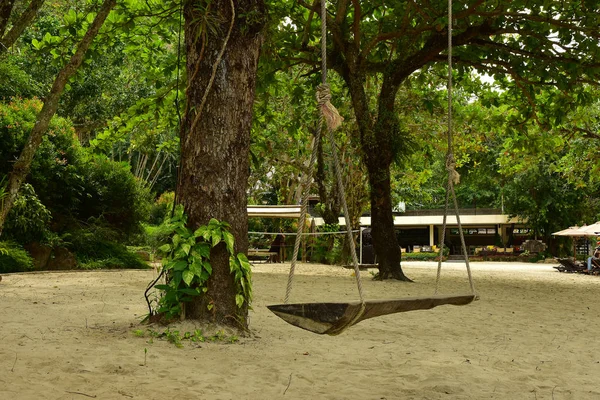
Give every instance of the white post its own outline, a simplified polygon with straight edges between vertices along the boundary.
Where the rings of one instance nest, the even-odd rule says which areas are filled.
[[[359,263],[362,264],[363,262],[363,242],[362,233],[364,229],[365,228],[361,227],[359,229],[359,236],[360,234],[359,241]]]
[[[430,246],[434,246],[435,245],[434,238],[434,225],[429,225],[429,244]]]

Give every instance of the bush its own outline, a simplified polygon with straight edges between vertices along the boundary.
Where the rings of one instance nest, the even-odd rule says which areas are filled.
[[[145,244],[150,247],[152,252],[155,253],[158,248],[169,240],[172,234],[173,230],[172,226],[166,221],[160,225],[156,226],[152,225],[147,225],[143,228],[145,229],[147,242]]]
[[[23,272],[33,270],[33,260],[23,248],[12,242],[0,242],[0,273]]]
[[[173,192],[165,192],[158,198],[152,206],[149,213],[148,223],[154,225],[159,225],[163,223],[167,217],[171,212],[173,205],[175,196]]]
[[[0,57],[0,98],[6,100],[11,97],[30,97],[43,92],[41,86],[33,80],[28,72],[26,72],[20,64],[18,58],[21,58],[16,54],[11,54],[11,57]]]
[[[84,174],[85,178],[84,189],[86,195],[81,201],[79,217],[84,220],[91,218],[101,218],[110,225],[126,235],[137,233],[142,231],[141,223],[147,220],[150,209],[151,193],[130,173],[130,166],[124,162],[120,163],[109,160],[104,156],[92,156],[90,161],[86,164]]]
[[[107,223],[120,232],[122,237],[141,230],[141,223],[147,219],[150,207],[150,192],[131,174],[129,164],[110,161],[104,156],[92,156],[80,145],[71,122],[67,119],[54,117],[51,121],[47,134],[45,134],[31,166],[28,182],[34,187],[40,201],[52,214],[52,230],[59,233],[78,228],[81,222],[89,223],[93,220]],[[42,107],[42,101],[35,99],[26,100],[16,99],[9,103],[0,103],[0,177],[11,172],[12,165],[11,161],[18,157]]]
[[[402,255],[402,259],[408,261],[410,260],[415,261],[438,261],[439,252],[420,252],[418,253],[403,253]],[[445,261],[445,256],[444,259]]]
[[[341,262],[343,246],[346,239],[346,235],[341,233],[340,234],[326,235],[318,235],[313,238],[314,244],[309,247],[313,250],[310,258],[312,262],[331,264],[332,265],[337,264]],[[340,232],[340,227],[336,224],[325,224],[318,228],[320,232]]]
[[[83,178],[79,173],[83,151],[77,139],[72,123],[64,118],[54,117],[51,121],[47,132],[44,136],[33,160],[27,182],[32,184],[40,200],[50,211],[55,219],[62,221],[62,215],[69,215],[71,211],[77,207],[78,199],[82,197],[81,191]],[[19,157],[42,106],[42,102],[37,99],[23,100],[17,99],[7,104],[0,103],[0,174],[8,175],[12,169],[12,161]]]
[[[49,236],[48,224],[51,218],[51,214],[38,198],[33,188],[30,184],[24,184],[21,189],[8,215],[3,233],[8,237],[20,243],[30,243],[36,241],[41,241]]]
[[[68,247],[76,256],[81,268],[86,269],[110,268],[139,269],[149,268],[147,264],[137,255],[131,252],[122,244],[108,240],[96,231],[91,229],[76,232],[69,238],[71,242]]]

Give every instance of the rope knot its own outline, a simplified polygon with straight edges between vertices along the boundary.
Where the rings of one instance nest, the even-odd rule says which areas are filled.
[[[339,127],[344,119],[339,113],[337,109],[330,103],[331,97],[330,88],[328,84],[322,84],[317,87],[317,91],[316,96],[317,100],[321,113],[324,117],[329,130],[333,131]]]
[[[453,184],[457,185],[460,181],[460,175],[456,170],[456,162],[452,153],[447,154],[446,163],[446,170],[448,171],[449,177]]]

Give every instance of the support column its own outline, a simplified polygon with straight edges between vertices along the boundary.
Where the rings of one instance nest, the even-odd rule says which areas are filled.
[[[434,238],[434,225],[429,225],[429,244],[430,246],[434,246],[435,245]]]

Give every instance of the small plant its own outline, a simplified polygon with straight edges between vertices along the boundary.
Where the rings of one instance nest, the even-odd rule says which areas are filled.
[[[145,331],[139,330],[132,331],[136,337],[145,337],[147,333],[151,338],[146,342],[149,344],[153,344],[153,338],[165,339],[179,348],[183,348],[185,340],[191,343],[203,343],[208,341],[215,343],[219,342],[224,343],[235,343],[239,341],[239,337],[235,335],[228,336],[224,330],[219,330],[212,335],[207,337],[204,336],[202,330],[198,329],[194,330],[194,332],[187,332],[182,333],[178,330],[172,330],[168,328],[164,331],[160,332],[149,329]],[[145,356],[144,365],[146,365],[146,360],[147,348],[144,348]]]
[[[145,332],[139,329],[138,330],[134,330],[133,333],[136,337],[143,337],[145,336]]]
[[[164,334],[167,339],[167,341],[175,345],[176,347],[180,348],[184,347],[183,346],[182,342],[181,344],[182,336],[180,335],[178,330],[171,331],[167,329]]]

